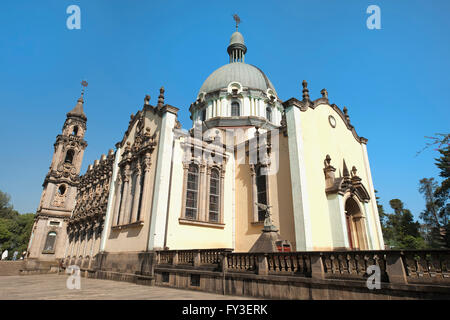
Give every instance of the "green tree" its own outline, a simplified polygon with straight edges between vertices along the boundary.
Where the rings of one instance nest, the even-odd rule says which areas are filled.
[[[422,193],[425,199],[425,210],[421,212],[420,217],[428,227],[429,233],[428,237],[429,245],[433,248],[441,248],[446,246],[445,241],[446,237],[445,232],[446,226],[448,223],[448,217],[446,214],[445,210],[441,210],[440,206],[440,202],[435,195],[439,184],[432,178],[424,178],[420,180],[419,192]]]
[[[34,221],[35,215],[30,213],[26,214],[20,214],[15,210],[14,210],[10,200],[10,196],[6,193],[0,191],[0,251],[8,250],[11,258],[15,250],[20,253],[26,250]]]
[[[390,214],[385,214],[385,218],[384,227],[385,231],[384,235],[385,243],[392,248],[399,249],[423,249],[426,245],[424,240],[420,233],[420,224],[414,220],[412,213],[408,209],[404,208],[404,205],[402,201],[398,199],[392,199],[389,203],[394,212]]]
[[[10,196],[6,193],[0,191],[0,218],[3,218],[12,219],[18,215],[18,212],[15,210],[13,210],[13,207],[10,201],[11,200]]]

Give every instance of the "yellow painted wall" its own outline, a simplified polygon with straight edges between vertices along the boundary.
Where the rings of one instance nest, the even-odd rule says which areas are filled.
[[[295,235],[293,215],[292,200],[291,183],[288,150],[288,139],[281,133],[279,137],[278,169],[268,176],[269,205],[272,206],[271,211],[274,224],[278,227],[281,238],[285,240],[289,240],[295,249]],[[236,251],[243,252],[249,251],[262,232],[263,224],[261,223],[257,224],[253,223],[253,185],[250,169],[249,160],[247,156],[245,164],[241,164],[236,166],[236,226]]]
[[[178,220],[181,216],[183,196],[183,151],[180,145],[180,139],[175,139],[175,145],[171,186],[167,234],[167,247],[172,250],[177,249],[196,249],[219,248],[232,248],[232,237],[233,223],[232,208],[233,196],[232,191],[233,169],[233,161],[228,161],[226,167],[224,186],[224,223],[225,225],[223,229],[213,227],[182,224]]]
[[[307,189],[310,207],[310,213],[312,233],[312,239],[314,250],[325,250],[332,249],[332,245],[331,230],[327,200],[325,192],[324,163],[324,159],[328,153],[331,158],[331,165],[336,168],[336,177],[342,176],[343,164],[344,158],[349,172],[354,165],[357,169],[357,174],[362,180],[363,184],[370,193],[367,174],[366,173],[362,146],[355,138],[352,133],[346,126],[339,114],[329,106],[324,104],[318,106],[314,109],[308,108],[306,112],[301,112],[301,126],[305,157]],[[328,119],[331,114],[336,120],[336,127],[332,129]],[[375,243],[379,243],[374,224],[372,235],[375,239]],[[374,213],[369,205],[370,215],[374,217]]]

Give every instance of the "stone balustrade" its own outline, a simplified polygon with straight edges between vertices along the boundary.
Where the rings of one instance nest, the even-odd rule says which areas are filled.
[[[381,282],[402,284],[431,282],[436,283],[450,283],[450,250],[394,250],[334,251],[300,252],[256,253],[246,253],[234,252],[230,249],[202,249],[200,250],[173,250],[157,251],[157,268],[166,265],[187,266],[195,268],[207,265],[216,265],[215,270],[230,274],[235,273],[267,275],[293,276],[322,279],[337,279],[366,280],[369,275],[367,271],[370,266],[374,265],[380,268]]]

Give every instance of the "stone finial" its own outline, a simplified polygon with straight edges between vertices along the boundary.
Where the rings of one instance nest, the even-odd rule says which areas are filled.
[[[310,100],[309,93],[309,91],[307,87],[308,84],[306,80],[303,80],[302,85],[303,89],[302,93],[303,91],[303,100],[305,101]]]
[[[343,177],[348,177],[346,178],[350,177],[350,176],[345,160],[343,162]]]
[[[114,154],[114,150],[113,149],[109,149],[108,153],[108,157],[109,156]]]
[[[162,108],[164,104],[164,91],[165,93],[164,87],[161,87],[160,90],[160,94],[158,98],[158,108]]]
[[[345,118],[348,123],[350,123],[350,118],[348,114],[348,110],[346,106],[344,106],[343,111]]]
[[[321,93],[322,97],[323,98],[328,99],[328,93],[326,89],[324,89],[326,88],[322,89],[320,93]]]
[[[102,161],[106,160],[106,156],[107,155],[103,154],[102,153],[100,161],[101,160]]]
[[[97,159],[95,160],[94,161],[94,166],[98,166],[99,164],[99,160]]]
[[[357,170],[355,166],[352,166],[352,171],[351,169],[352,173],[352,177],[356,176]]]
[[[151,99],[150,95],[147,94],[144,99],[144,105],[149,105],[150,97]]]

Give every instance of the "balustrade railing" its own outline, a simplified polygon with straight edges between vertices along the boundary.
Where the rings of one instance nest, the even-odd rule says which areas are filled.
[[[217,265],[216,270],[222,270],[222,272],[234,272],[264,275],[296,276],[329,279],[346,279],[365,280],[373,271],[368,272],[369,266],[375,266],[379,268],[382,282],[403,283],[424,283],[429,282],[450,283],[450,250],[391,250],[337,251],[252,253],[232,252],[232,249],[201,249],[199,250],[173,250],[157,251],[157,265],[179,265],[190,266],[195,268],[204,265]]]
[[[311,264],[310,257],[307,253],[301,252],[287,252],[281,253],[267,253],[268,271],[269,274],[281,274],[306,275],[311,275]]]
[[[375,265],[380,268],[382,278],[386,280],[386,251],[343,251],[339,252],[321,252],[322,259],[324,267],[325,276],[334,278],[339,277],[339,278],[352,277],[362,277],[367,274],[367,268],[370,266]]]
[[[446,251],[438,250],[406,250],[402,252],[403,262],[405,266],[407,278],[409,282],[450,282],[450,250]]]
[[[255,273],[257,270],[257,261],[256,254],[252,253],[230,253],[226,255],[227,262],[226,269],[232,272],[250,272]]]

